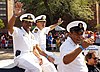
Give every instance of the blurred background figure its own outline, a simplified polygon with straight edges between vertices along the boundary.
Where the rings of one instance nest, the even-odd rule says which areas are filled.
[[[96,52],[94,51],[90,52],[88,52],[85,57],[85,60],[88,62],[86,64],[88,68],[88,72],[100,72],[100,71],[96,65],[97,65],[98,59],[96,55]]]

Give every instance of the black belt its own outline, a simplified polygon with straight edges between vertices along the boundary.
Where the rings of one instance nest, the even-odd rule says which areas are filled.
[[[15,56],[17,57],[18,56],[22,53],[23,53],[34,52],[32,51],[21,52],[20,50],[16,50]]]

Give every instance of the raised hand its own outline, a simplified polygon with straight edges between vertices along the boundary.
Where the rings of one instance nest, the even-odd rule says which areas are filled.
[[[63,23],[63,21],[60,17],[58,20],[58,23],[57,24],[59,25]]]
[[[22,9],[23,3],[19,2],[16,2],[15,5],[14,9],[14,13],[17,17],[18,16],[22,13]]]

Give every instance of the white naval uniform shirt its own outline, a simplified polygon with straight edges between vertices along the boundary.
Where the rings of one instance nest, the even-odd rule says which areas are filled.
[[[9,33],[12,37],[13,35],[13,41],[14,53],[15,55],[16,50],[20,50],[22,55],[22,53],[25,53],[31,51],[33,51],[33,47],[35,44],[39,44],[33,39],[35,39],[32,33],[30,32],[29,31],[29,35],[23,28],[22,26],[21,29],[16,27],[13,27],[14,31],[12,35]]]
[[[60,63],[58,66],[58,71],[61,72],[88,72],[88,69],[85,62],[84,57],[81,52],[79,55],[75,58],[75,60],[70,63],[65,65],[63,62],[63,57],[67,54],[71,52],[76,49],[79,45],[76,45],[72,40],[69,36],[66,41],[61,45],[60,50],[60,60],[61,58]]]
[[[43,69],[43,72],[57,72],[56,69],[52,63],[47,60],[48,59],[43,56],[41,56],[42,58],[43,64],[41,66],[39,65],[40,61],[39,60],[33,53],[34,52],[30,52],[30,50],[33,51],[33,45],[34,47],[37,43],[38,45],[38,42],[34,40],[34,37],[32,33],[30,31],[29,34],[22,28],[21,29],[16,27],[12,28],[14,29],[14,31],[12,35],[13,36],[14,50],[14,51],[19,50],[21,51],[21,55],[20,55],[16,57],[15,57],[14,61],[14,65],[16,65],[21,68],[25,69],[25,72],[27,71],[28,72],[42,72]]]
[[[59,63],[59,57],[52,53],[53,52],[46,51],[46,33],[47,35],[50,30],[50,27],[46,27],[41,30],[37,27],[36,26],[32,32],[35,37],[35,38],[38,42],[41,48],[45,53],[49,55],[55,59],[54,63],[57,64]],[[39,29],[38,30],[35,34],[35,29]]]
[[[41,30],[37,27],[36,26],[32,32],[35,37],[35,38],[39,43],[39,44],[42,49],[42,50],[46,51],[46,33],[47,35],[50,30],[50,27],[46,27]],[[35,31],[34,33],[35,29],[39,29],[38,30],[35,34]]]

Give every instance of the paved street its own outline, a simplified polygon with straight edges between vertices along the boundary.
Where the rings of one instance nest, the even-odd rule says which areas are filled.
[[[13,56],[13,50],[11,49],[0,49],[0,60],[13,59],[14,54]],[[59,52],[52,52],[55,54],[58,56],[59,56]]]
[[[11,49],[0,49],[0,68],[4,67],[7,68],[5,67],[13,63],[13,50]],[[10,65],[10,67],[11,67],[11,66]]]
[[[0,60],[11,59],[13,59],[13,50],[11,49],[0,49]]]

